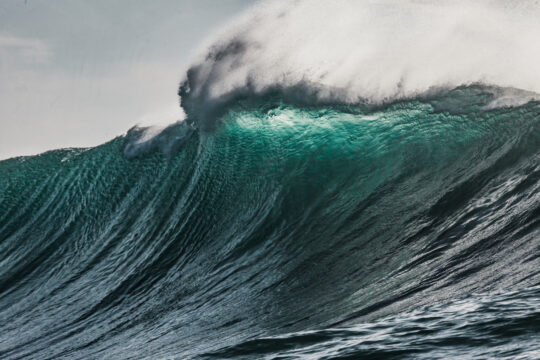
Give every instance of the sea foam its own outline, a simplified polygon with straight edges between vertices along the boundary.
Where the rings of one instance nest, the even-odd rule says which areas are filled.
[[[474,2],[450,1],[308,1],[294,1],[271,1],[260,4],[246,13],[217,35],[193,62],[180,86],[181,104],[193,121],[202,127],[210,124],[229,102],[241,97],[250,97],[275,92],[295,101],[312,102],[356,103],[361,102],[382,103],[471,84],[482,84],[520,89],[540,94],[540,48],[537,44],[540,37],[540,5],[533,1],[518,2],[480,1]],[[532,99],[531,93],[514,93],[503,95],[493,106],[519,105]]]

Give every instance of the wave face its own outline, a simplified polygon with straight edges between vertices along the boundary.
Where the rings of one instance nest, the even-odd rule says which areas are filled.
[[[302,105],[284,102],[280,94],[238,100],[230,104],[219,120],[223,124],[213,133],[192,130],[184,123],[174,125],[145,145],[144,153],[133,152],[143,135],[139,129],[96,148],[63,150],[0,162],[0,355],[1,359],[121,358],[273,358],[277,356],[327,358],[354,358],[359,356],[444,358],[468,354],[497,357],[532,356],[530,351],[538,351],[540,263],[540,102],[511,107],[491,108],[493,89],[470,85],[431,97],[399,101],[380,106]]]

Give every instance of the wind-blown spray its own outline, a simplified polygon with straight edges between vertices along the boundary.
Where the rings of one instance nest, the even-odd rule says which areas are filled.
[[[214,40],[202,57],[191,66],[180,88],[181,103],[189,115],[203,127],[214,121],[226,104],[239,98],[277,92],[294,101],[308,102],[357,103],[362,102],[379,103],[414,97],[429,92],[477,83],[515,88],[540,93],[540,48],[537,44],[540,34],[540,4],[532,2],[517,3],[478,1],[437,2],[417,1],[274,1],[255,8]],[[531,93],[521,97],[511,96],[499,105],[523,103],[531,99]]]

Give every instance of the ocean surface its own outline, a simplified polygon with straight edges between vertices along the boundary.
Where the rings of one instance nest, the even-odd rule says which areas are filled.
[[[444,359],[455,358],[540,359],[540,103],[534,100],[511,106],[492,106],[503,89],[472,85],[379,104],[304,103],[282,92],[234,97],[212,110],[212,126],[197,116],[198,107],[188,108],[188,120],[173,124],[151,138],[139,127],[96,148],[55,150],[35,156],[14,158],[0,162],[0,359]],[[180,93],[187,99],[185,85]]]

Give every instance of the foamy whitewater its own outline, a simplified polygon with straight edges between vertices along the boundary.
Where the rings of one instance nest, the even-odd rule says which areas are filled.
[[[179,85],[180,102],[186,118],[162,128],[132,128],[126,134],[96,148],[56,150],[35,156],[0,161],[0,359],[440,359],[459,358],[536,359],[540,357],[540,23],[539,2],[345,1],[271,1],[256,5],[203,45]]]
[[[540,6],[535,2],[516,2],[458,1],[450,2],[408,1],[339,1],[285,1],[271,2],[254,9],[227,30],[210,46],[210,50],[187,71],[187,78],[180,90],[183,108],[201,121],[212,121],[214,111],[225,103],[241,97],[259,95],[277,91],[297,101],[355,103],[363,102],[382,103],[476,83],[515,88],[540,93],[540,47],[536,45],[540,35]],[[511,98],[508,103],[513,105],[531,100],[530,94]]]

